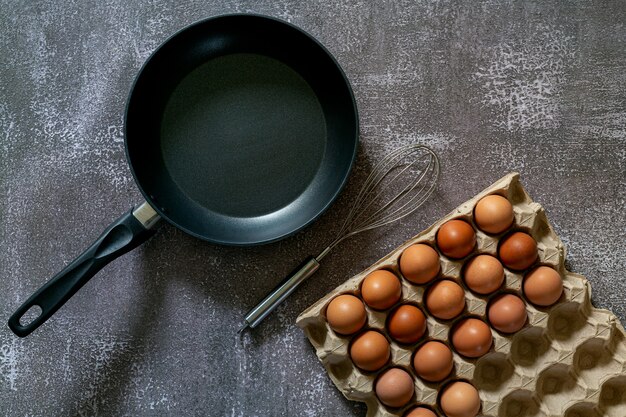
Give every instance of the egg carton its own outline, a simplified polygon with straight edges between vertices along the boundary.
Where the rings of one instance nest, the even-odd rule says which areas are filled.
[[[366,269],[349,279],[304,311],[297,319],[297,323],[304,331],[337,388],[349,399],[367,403],[367,417],[401,416],[416,405],[426,405],[444,416],[438,404],[438,390],[448,381],[460,379],[468,380],[478,389],[481,400],[480,416],[491,417],[593,417],[597,416],[626,417],[626,349],[624,329],[612,312],[592,307],[590,285],[584,277],[564,269],[565,247],[548,221],[544,209],[530,198],[521,185],[518,173],[510,173]],[[503,292],[513,292],[525,300],[521,289],[524,271],[512,271],[505,268],[505,284],[494,294],[482,296],[470,292],[462,281],[461,270],[464,261],[480,252],[497,256],[498,240],[512,229],[529,233],[537,242],[539,257],[537,263],[555,268],[563,278],[563,293],[558,303],[546,308],[536,307],[526,301],[528,316],[527,324],[518,332],[508,335],[492,329],[493,342],[490,352],[477,359],[468,359],[453,351],[454,369],[447,379],[439,383],[429,383],[416,376],[411,364],[414,349],[426,339],[439,339],[451,346],[449,339],[450,329],[462,318],[477,316],[485,319],[488,299]],[[427,332],[424,338],[412,345],[400,345],[387,336],[391,349],[391,360],[378,372],[365,372],[356,367],[350,359],[348,348],[353,335],[345,336],[335,333],[325,319],[326,306],[336,296],[344,293],[360,295],[360,285],[366,274],[379,269],[392,270],[402,281],[402,298],[397,304],[410,302],[418,305],[427,316]],[[453,219],[463,219],[472,224],[476,230],[477,244],[472,254],[461,260],[449,259],[440,253],[441,271],[438,278],[452,279],[465,289],[466,310],[453,321],[440,321],[429,315],[424,305],[424,292],[429,286],[413,284],[403,278],[398,265],[399,258],[404,249],[415,243],[426,243],[436,249],[435,236],[441,224]],[[514,223],[508,231],[498,235],[486,235],[473,223],[473,208],[480,199],[488,194],[499,194],[508,198],[514,209]],[[375,377],[390,367],[400,367],[409,372],[415,383],[415,393],[408,405],[399,409],[387,407],[379,401],[374,392]],[[363,329],[376,329],[386,335],[385,322],[388,314],[394,307],[384,311],[373,310],[366,305],[367,323]]]

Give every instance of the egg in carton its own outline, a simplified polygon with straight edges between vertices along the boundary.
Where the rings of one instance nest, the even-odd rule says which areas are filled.
[[[565,270],[565,248],[551,226],[542,207],[531,200],[519,181],[519,173],[510,173],[479,194],[363,271],[349,279],[304,311],[296,321],[304,331],[333,382],[346,398],[367,403],[369,417],[404,416],[417,405],[422,405],[441,415],[445,415],[441,408],[441,390],[452,381],[469,381],[480,393],[480,416],[520,417],[525,416],[558,417],[626,417],[626,347],[623,328],[612,312],[592,307],[590,286],[585,277]],[[467,289],[462,278],[464,262],[479,254],[497,256],[500,239],[512,231],[523,231],[533,237],[537,244],[538,259],[533,266],[544,265],[555,269],[563,279],[563,291],[558,302],[548,307],[538,307],[525,299],[522,287],[527,270],[517,271],[506,268],[504,283],[497,292],[487,295],[480,295]],[[380,312],[365,305],[367,320],[359,334],[370,328],[387,336],[391,354],[385,366],[374,372],[367,372],[354,365],[349,352],[351,342],[356,335],[341,335],[332,330],[326,318],[326,310],[330,301],[342,294],[352,294],[361,298],[361,284],[366,275],[378,270],[389,270],[399,277],[402,287],[402,298],[395,305]],[[475,360],[458,354],[450,341],[451,332],[460,321],[471,316],[485,321],[490,300],[502,293],[512,293],[526,300],[527,318],[524,327],[512,334],[502,333],[490,327],[493,342],[489,351]],[[453,353],[453,370],[445,380],[435,383],[422,380],[411,365],[415,350],[429,340],[438,340],[447,344]],[[439,251],[440,271],[435,281],[425,285],[416,285],[403,277],[399,267],[400,256],[407,247],[423,242]],[[440,320],[433,317],[425,305],[425,294],[434,283],[443,279],[454,281],[465,289],[465,310],[453,320]],[[389,314],[398,304],[414,304],[426,313],[427,331],[415,344],[400,344],[388,335],[386,324]],[[474,222],[474,208],[479,200],[490,194],[505,196],[513,206],[514,222],[508,230],[496,235],[484,233]],[[473,226],[476,234],[476,245],[472,253],[460,259],[452,259],[441,254],[436,243],[436,233],[443,224],[454,219],[464,220]],[[390,368],[402,368],[411,375],[414,385],[414,393],[408,404],[398,408],[389,407],[381,402],[374,391],[377,378]]]

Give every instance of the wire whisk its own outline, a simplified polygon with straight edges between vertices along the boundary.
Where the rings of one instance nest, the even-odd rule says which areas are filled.
[[[376,164],[365,181],[335,239],[317,257],[310,257],[284,280],[262,301],[245,316],[245,323],[239,332],[248,327],[254,328],[298,287],[305,280],[319,268],[321,260],[336,246],[344,240],[361,232],[384,226],[404,218],[422,206],[435,189],[440,175],[440,162],[434,151],[424,145],[410,144],[395,149]]]
[[[417,144],[410,144],[396,149],[384,157],[372,170],[356,198],[350,211],[336,237],[316,258],[319,262],[338,244],[347,238],[362,232],[384,226],[399,220],[409,215],[422,206],[435,189],[440,173],[439,158],[429,147]],[[385,201],[385,197],[394,191],[397,193]],[[380,207],[375,206],[382,203]]]

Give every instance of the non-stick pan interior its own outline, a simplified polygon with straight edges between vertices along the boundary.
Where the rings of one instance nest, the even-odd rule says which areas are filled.
[[[290,25],[265,17],[246,15],[232,15],[207,20],[194,25],[175,35],[153,54],[138,76],[129,99],[126,117],[126,141],[128,158],[139,186],[150,203],[171,223],[196,236],[215,242],[229,244],[253,244],[272,241],[293,233],[316,218],[333,201],[345,182],[353,161],[358,138],[358,123],[355,104],[348,82],[332,57],[312,38]]]

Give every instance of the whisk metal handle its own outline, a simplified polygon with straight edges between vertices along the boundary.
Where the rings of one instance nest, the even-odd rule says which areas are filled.
[[[246,327],[255,328],[266,317],[282,303],[299,285],[316,272],[319,268],[320,264],[315,257],[310,256],[297,268],[290,274],[279,284],[258,304],[247,313],[244,319],[246,324],[238,331],[243,331]]]

